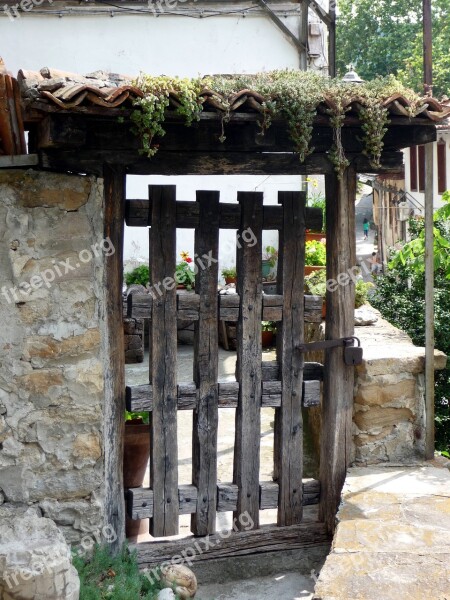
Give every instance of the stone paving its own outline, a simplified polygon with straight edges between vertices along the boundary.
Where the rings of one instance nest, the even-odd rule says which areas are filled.
[[[450,470],[434,461],[413,466],[393,465],[349,469],[343,492],[343,499],[338,515],[338,524],[330,554],[321,572],[315,591],[314,600],[450,600]]]

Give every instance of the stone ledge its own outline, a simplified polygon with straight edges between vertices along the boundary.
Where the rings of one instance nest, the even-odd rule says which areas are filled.
[[[331,553],[327,559],[316,586],[314,600],[438,600],[449,600],[450,564],[450,471],[445,468],[438,468],[426,462],[416,465],[382,466],[349,469],[342,495],[342,502],[337,518],[338,522]]]

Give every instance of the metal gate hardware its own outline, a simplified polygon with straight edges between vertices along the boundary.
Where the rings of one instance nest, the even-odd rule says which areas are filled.
[[[296,350],[303,353],[314,351],[319,351],[337,347],[344,347],[344,361],[346,365],[351,366],[361,365],[363,358],[363,349],[361,348],[360,341],[357,337],[352,336],[333,340],[329,340],[319,341],[297,345]],[[354,345],[355,341],[358,345]]]

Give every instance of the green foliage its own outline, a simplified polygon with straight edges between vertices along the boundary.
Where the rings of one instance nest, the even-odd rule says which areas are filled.
[[[324,243],[320,241],[312,240],[314,241],[307,241],[305,247],[305,265],[312,266],[326,266],[326,247]]]
[[[270,321],[262,321],[261,324],[262,331],[268,331],[275,332],[277,331],[277,327],[276,322]]]
[[[195,282],[195,273],[191,268],[188,262],[182,261],[176,265],[176,269],[175,278],[176,282],[180,285],[184,285],[187,290],[191,290],[194,286]]]
[[[348,70],[347,66],[352,63],[356,66],[358,73],[363,79],[371,80],[378,76],[394,75],[406,85],[421,93],[423,89],[423,67],[422,0],[339,0],[338,5],[337,36],[337,68],[341,76]],[[433,0],[432,6],[433,18],[433,64],[434,94],[438,96],[450,93],[450,54],[448,50],[448,41],[450,37],[450,14],[448,0]]]
[[[237,276],[237,272],[236,267],[229,267],[222,269],[221,273],[224,278],[236,278]]]
[[[359,308],[368,302],[369,292],[374,286],[371,282],[366,282],[365,283],[363,279],[359,279],[355,285],[355,308]]]
[[[84,557],[74,554],[73,563],[78,572],[80,579],[80,600],[156,600],[158,592],[161,588],[158,582],[150,583],[144,575],[139,572],[136,552],[129,552],[125,545],[119,554],[113,558],[109,552],[109,548],[105,546],[95,546],[92,557]]]
[[[326,285],[327,277],[325,268],[315,271],[305,277],[305,293],[311,295],[326,297],[326,293],[327,289]]]
[[[187,126],[198,120],[202,108],[201,91],[205,92],[219,103],[223,110],[221,142],[225,140],[224,124],[230,119],[229,111],[231,100],[237,93],[245,89],[252,89],[265,99],[260,123],[261,135],[267,130],[274,118],[284,118],[287,122],[290,134],[301,162],[314,151],[311,142],[314,121],[320,102],[326,102],[334,134],[334,144],[328,153],[339,175],[348,164],[341,141],[341,130],[345,116],[349,109],[349,101],[357,96],[363,109],[362,114],[365,150],[374,167],[378,167],[387,123],[387,112],[383,105],[384,101],[394,93],[402,94],[418,105],[420,99],[391,76],[361,85],[345,83],[339,79],[331,80],[314,71],[283,70],[249,75],[207,77],[202,80],[192,80],[142,75],[133,83],[143,92],[143,97],[136,100],[132,114],[134,130],[142,138],[143,152],[150,157],[156,153],[158,146],[153,143],[154,138],[163,136],[165,132],[163,127],[165,112],[169,105],[169,97],[175,98],[177,105],[177,113],[184,116]]]
[[[448,191],[443,195],[443,199],[446,204],[434,213],[434,267],[436,271],[442,273],[448,280],[450,278],[450,196]],[[416,225],[413,220],[410,224],[410,229],[414,232],[415,236],[411,241],[403,245],[393,257],[389,266],[393,269],[408,265],[415,273],[420,274],[425,272],[425,264],[424,260],[425,252],[425,234],[423,222],[419,221]]]
[[[307,206],[313,208],[320,208],[322,211],[322,231],[325,232],[326,230],[326,199],[322,192],[318,191],[313,191],[318,187],[318,183],[317,179],[308,177],[306,180],[310,185],[308,187],[308,193],[306,203]]]
[[[278,257],[278,252],[275,247],[271,246],[266,246],[264,250],[264,253],[263,260],[268,262],[271,268],[273,268],[276,264]]]
[[[425,342],[425,281],[423,269],[423,257],[419,253],[419,247],[423,240],[423,221],[412,222],[411,231],[415,237],[407,246],[413,250],[405,252],[405,248],[394,253],[385,274],[377,277],[377,287],[370,301],[382,314],[390,322],[408,333],[416,345],[423,346]],[[446,259],[435,254],[436,269],[435,274],[435,331],[436,347],[450,356],[450,282],[446,268]],[[450,367],[445,370],[436,372],[435,381],[435,407],[436,449],[450,452]],[[449,222],[436,219],[435,226],[445,240],[450,243]],[[448,254],[447,246],[435,245],[435,253]],[[447,211],[445,209],[437,213],[442,216]]]
[[[149,412],[133,412],[125,411],[125,420],[127,421],[136,420],[140,420],[142,423],[147,424],[149,423]]]
[[[150,283],[150,270],[148,265],[140,265],[134,269],[130,272],[124,274],[124,279],[127,286],[134,284],[139,284],[145,286]]]
[[[198,96],[202,88],[199,80],[184,79],[163,76],[155,77],[142,73],[133,84],[143,92],[143,97],[135,99],[134,106],[137,110],[133,110],[131,117],[134,127],[133,131],[141,137],[143,147],[141,152],[149,157],[155,156],[158,148],[153,142],[155,136],[161,137],[165,135],[163,124],[165,120],[165,112],[169,105],[169,95],[175,96],[177,104],[176,113],[184,118],[187,126],[198,120],[201,110],[201,102]]]

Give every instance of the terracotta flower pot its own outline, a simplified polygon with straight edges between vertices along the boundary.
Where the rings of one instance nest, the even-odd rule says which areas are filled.
[[[132,488],[142,486],[147,469],[150,452],[150,426],[134,420],[125,423],[124,452],[123,468],[124,488]]]
[[[323,266],[307,265],[306,265],[305,264],[304,271],[305,276],[310,275],[312,272],[324,269],[327,267]]]
[[[262,331],[262,347],[265,348],[269,347],[273,345],[274,338],[274,334],[273,331]]]
[[[227,285],[235,283],[233,284],[235,284],[237,280],[236,281],[236,277],[225,277],[225,281]]]
[[[305,241],[320,241],[324,239],[326,239],[326,233],[322,232],[323,233],[307,232],[306,231],[306,236]]]

